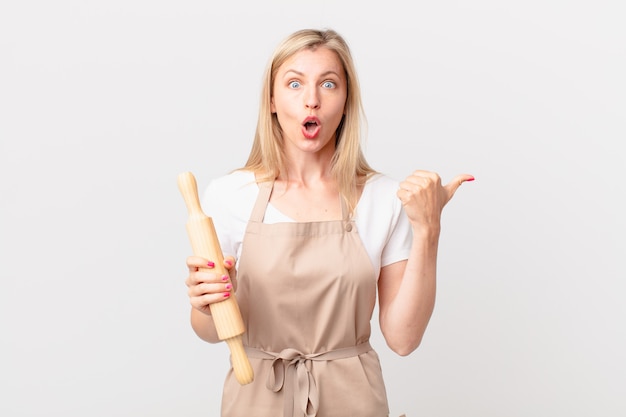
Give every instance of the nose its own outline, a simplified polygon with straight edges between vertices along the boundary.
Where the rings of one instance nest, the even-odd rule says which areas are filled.
[[[316,109],[320,107],[320,99],[318,90],[314,87],[310,87],[312,88],[308,88],[305,94],[305,106],[310,109]]]

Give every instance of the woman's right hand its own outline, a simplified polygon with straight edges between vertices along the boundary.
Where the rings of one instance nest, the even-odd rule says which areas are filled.
[[[188,288],[188,294],[192,307],[205,314],[211,316],[210,305],[228,298],[234,290],[234,275],[236,272],[234,267],[235,261],[233,257],[224,257],[224,264],[230,275],[224,275],[211,271],[215,266],[213,262],[201,257],[191,256],[187,258],[186,264],[188,265],[189,274],[185,282]],[[233,275],[233,280],[230,279]]]

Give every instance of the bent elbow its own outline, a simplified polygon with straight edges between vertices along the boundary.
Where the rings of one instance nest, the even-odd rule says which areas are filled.
[[[421,338],[416,340],[410,341],[392,343],[388,343],[388,345],[393,352],[400,356],[405,357],[412,353],[418,348],[421,343]]]
[[[396,354],[402,357],[406,357],[412,353],[416,350],[418,346],[409,346],[405,347],[392,349]]]

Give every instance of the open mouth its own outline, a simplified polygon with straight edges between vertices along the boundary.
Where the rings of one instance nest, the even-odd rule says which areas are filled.
[[[317,122],[313,121],[309,121],[304,124],[305,129],[309,132],[311,132],[315,130],[318,126]]]
[[[312,138],[316,137],[319,132],[321,127],[318,119],[314,117],[309,117],[304,121],[303,126],[303,132],[304,136],[308,138]]]

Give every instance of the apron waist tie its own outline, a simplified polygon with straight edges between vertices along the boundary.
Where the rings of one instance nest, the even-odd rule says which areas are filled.
[[[319,404],[319,397],[315,380],[311,371],[311,361],[327,361],[354,357],[372,350],[370,342],[365,342],[358,345],[320,353],[304,354],[295,349],[287,348],[278,353],[265,351],[245,346],[245,350],[248,356],[254,358],[272,360],[272,372],[267,376],[266,387],[274,392],[279,392],[284,386],[284,410],[283,417],[315,417],[317,413]]]

